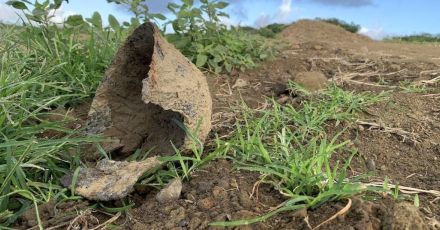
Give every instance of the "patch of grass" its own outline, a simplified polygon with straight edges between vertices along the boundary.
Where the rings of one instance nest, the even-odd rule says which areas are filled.
[[[400,90],[401,88],[403,92],[410,93],[426,93],[430,91],[432,89],[423,85],[417,85],[410,83],[412,82],[406,81],[401,81],[400,84]]]
[[[370,105],[380,101],[385,95],[372,95],[367,93],[357,94],[345,91],[335,86],[331,86],[321,94],[315,95],[309,94],[310,100],[304,101],[299,109],[289,105],[281,105],[271,100],[270,108],[263,111],[255,112],[245,106],[242,120],[236,124],[236,130],[232,138],[223,142],[222,145],[227,146],[226,152],[234,162],[237,169],[259,172],[261,176],[261,182],[270,184],[289,199],[276,210],[265,215],[251,220],[244,220],[212,223],[213,226],[234,226],[253,223],[264,220],[280,212],[308,208],[315,208],[327,202],[342,199],[366,191],[366,187],[355,178],[350,178],[347,172],[352,157],[356,155],[356,150],[351,147],[351,140],[341,140],[340,135],[346,130],[341,126],[341,132],[333,136],[328,136],[327,132],[329,121],[337,126],[345,122],[355,121],[357,114]],[[335,159],[335,153],[348,153],[349,157],[342,159]],[[292,90],[298,91],[299,87],[291,84]]]
[[[63,28],[43,22],[35,25],[37,19],[30,16],[23,19],[24,26],[14,26],[0,25],[0,36],[2,43],[0,47],[0,202],[0,225],[7,226],[15,222],[20,215],[27,209],[50,200],[61,200],[73,197],[69,190],[59,185],[59,178],[65,174],[74,171],[81,163],[79,156],[81,152],[79,146],[85,143],[103,141],[98,137],[85,137],[80,130],[72,130],[65,125],[69,120],[55,121],[48,118],[52,110],[59,107],[68,107],[81,103],[86,99],[91,97],[115,51],[121,39],[120,34],[98,31],[91,27],[68,27]],[[56,138],[47,138],[50,131],[58,134]],[[40,221],[38,226],[42,228]]]
[[[435,35],[427,33],[420,33],[422,34],[418,34],[403,36],[396,36],[383,39],[386,41],[395,42],[420,43],[440,43],[440,35]]]
[[[259,34],[262,36],[269,38],[273,38],[279,33],[287,27],[288,26],[284,24],[274,23],[273,23],[257,30],[258,34]]]

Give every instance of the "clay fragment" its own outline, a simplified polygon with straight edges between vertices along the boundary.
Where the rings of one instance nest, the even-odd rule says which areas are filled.
[[[162,164],[155,156],[139,162],[114,161],[105,159],[98,162],[95,168],[81,168],[75,186],[75,193],[91,200],[104,201],[115,200],[120,199],[125,197],[134,190],[133,186],[144,173],[157,168]],[[70,186],[70,182],[64,186]]]
[[[150,154],[159,155],[168,155],[175,154],[171,142],[179,149],[188,149],[192,142],[179,124],[183,124],[189,131],[194,131],[198,128],[196,135],[200,141],[204,141],[211,129],[211,119],[212,101],[205,76],[185,57],[162,37],[157,28],[152,23],[145,23],[138,27],[119,50],[111,65],[106,72],[105,76],[97,90],[90,109],[87,127],[87,134],[100,134],[115,141],[110,143],[106,142],[102,144],[105,150],[124,156],[140,148],[144,150],[152,150]]]

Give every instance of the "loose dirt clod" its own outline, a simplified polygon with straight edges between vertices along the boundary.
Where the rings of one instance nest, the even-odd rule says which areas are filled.
[[[191,142],[179,124],[184,124],[190,131],[194,131],[198,128],[196,135],[201,141],[205,139],[211,128],[211,113],[212,103],[206,79],[203,75],[195,66],[170,44],[163,39],[155,27],[149,22],[138,27],[119,50],[96,93],[89,115],[87,130],[88,134],[102,134],[115,140],[112,144],[106,143],[102,144],[106,151],[112,151],[119,150],[123,156],[139,148],[151,150],[155,155],[169,155],[174,152],[171,142],[178,148],[187,149]]]
[[[429,229],[417,208],[413,205],[406,203],[399,203],[394,206],[393,211],[393,217],[390,229],[403,229],[422,230]]]
[[[114,161],[105,159],[98,162],[96,168],[85,168],[80,170],[75,187],[75,192],[80,195],[89,199],[103,201],[115,200],[123,198],[133,191],[133,187],[139,178],[141,176],[146,172],[154,169],[161,165],[161,163],[155,156],[139,162]]]
[[[311,92],[323,89],[328,85],[328,80],[325,76],[325,75],[319,72],[299,72],[295,77],[293,81],[302,86],[306,89]]]

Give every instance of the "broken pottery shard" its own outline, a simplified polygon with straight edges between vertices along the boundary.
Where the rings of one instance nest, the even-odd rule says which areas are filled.
[[[203,142],[211,129],[212,101],[205,76],[187,59],[177,50],[164,39],[153,24],[145,23],[138,27],[119,50],[96,92],[89,114],[87,133],[92,134],[101,134],[114,140],[112,144],[102,143],[105,150],[110,151],[118,149],[121,154],[130,153],[137,149],[151,150],[154,155],[169,155],[174,153],[171,143],[181,149],[189,149],[191,142],[185,132],[178,124],[184,124],[188,130],[193,131],[198,127],[198,132],[194,134]]]
[[[84,168],[80,170],[75,187],[75,192],[80,195],[88,199],[93,200],[104,201],[115,200],[123,198],[133,191],[133,186],[142,175],[148,171],[156,168],[162,164],[155,156],[139,162],[114,161],[105,159],[98,162],[96,168]]]

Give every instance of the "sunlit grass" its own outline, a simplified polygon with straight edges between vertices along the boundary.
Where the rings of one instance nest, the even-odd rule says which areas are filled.
[[[270,109],[255,112],[245,107],[242,120],[237,123],[235,132],[231,139],[224,141],[223,145],[228,146],[227,153],[232,159],[237,169],[258,172],[261,176],[261,182],[270,184],[286,197],[287,201],[281,205],[279,209],[251,220],[242,220],[227,222],[217,222],[211,225],[216,226],[233,226],[253,223],[264,220],[280,212],[296,210],[303,208],[314,208],[326,202],[342,199],[365,191],[367,189],[355,178],[350,178],[347,172],[351,159],[358,153],[350,146],[351,140],[341,140],[340,136],[348,125],[356,119],[356,115],[368,106],[381,100],[386,94],[373,95],[366,93],[359,94],[348,92],[331,85],[326,91],[319,94],[309,95],[309,100],[305,100],[298,109],[290,105],[282,105],[272,100]],[[329,136],[327,130],[329,123],[344,126],[340,128],[341,132],[333,136]],[[338,155],[337,161],[333,161],[336,153],[348,153]],[[292,90],[298,90],[297,86],[292,85]],[[340,158],[345,155],[349,157]]]

